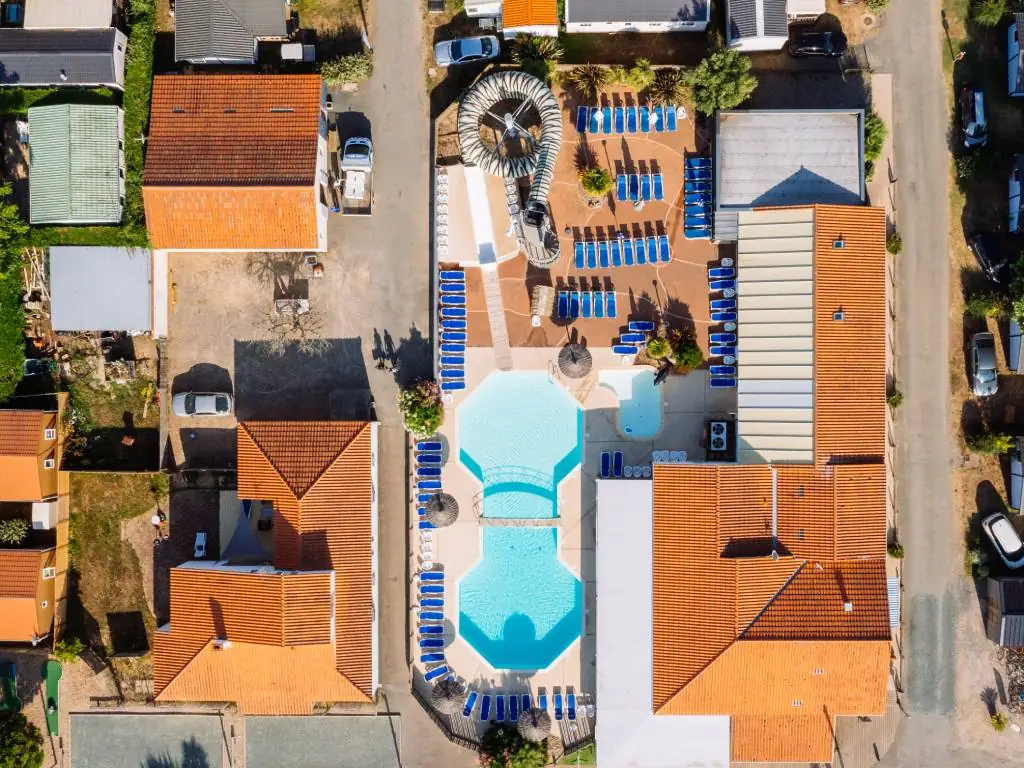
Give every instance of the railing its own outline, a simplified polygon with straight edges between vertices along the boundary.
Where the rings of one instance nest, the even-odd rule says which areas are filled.
[[[436,711],[413,684],[410,689],[414,697],[428,715],[441,730],[449,741],[457,745],[479,753],[481,748],[481,743],[464,735],[458,734],[452,731],[449,720]]]

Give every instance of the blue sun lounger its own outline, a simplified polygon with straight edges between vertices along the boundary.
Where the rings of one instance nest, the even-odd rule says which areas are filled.
[[[424,530],[427,529],[434,529],[435,525],[428,521],[420,521],[418,524],[418,529]]]
[[[430,584],[422,584],[419,591],[421,595],[443,595],[445,590],[444,585]]]
[[[717,346],[710,346],[709,351],[709,357],[732,356],[736,356],[736,347],[729,345],[719,345]]]
[[[429,493],[423,494],[418,494],[417,498],[417,502],[421,504],[428,502],[435,497],[435,494]]]
[[[444,571],[423,571],[418,574],[421,581],[443,581],[445,577]]]
[[[442,324],[441,322],[442,329],[451,330],[465,330],[467,327],[467,323],[465,319],[454,320],[452,319],[442,319]]]
[[[441,451],[443,447],[442,442],[438,441],[419,441],[416,445],[416,450],[424,452],[437,452]]]
[[[443,282],[463,282],[465,278],[464,272],[460,270],[442,270],[440,273],[440,280]]]
[[[589,133],[596,134],[600,132],[601,128],[601,113],[600,109],[595,107],[589,110],[589,118],[588,125]]]
[[[659,261],[662,263],[667,263],[671,261],[671,251],[669,241],[667,235],[660,235],[658,238],[658,247]]]
[[[626,119],[627,125],[625,130],[629,133],[636,133],[638,126],[638,119],[637,108],[634,106],[630,106],[626,108]]]
[[[709,386],[712,388],[732,388],[736,386],[736,379],[732,377],[711,377],[709,380]]]
[[[701,227],[686,227],[684,230],[684,235],[686,239],[710,239],[711,235],[711,231],[709,226],[703,226]]]
[[[563,702],[562,695],[559,691],[554,694],[554,705],[555,719],[560,722],[563,718]]]
[[[440,298],[440,302],[442,306],[464,306],[466,302],[466,297],[463,295],[442,295]]]
[[[640,190],[640,185],[639,176],[636,174],[631,174],[628,179],[629,195],[629,200],[635,202],[639,200]]]
[[[709,343],[717,345],[730,344],[734,344],[737,338],[735,333],[711,333],[709,336]]]
[[[650,109],[646,106],[641,106],[639,109],[639,124],[640,132],[645,133],[650,132]]]
[[[503,694],[498,694],[495,696],[496,714],[495,721],[501,722],[505,722],[505,699]]]
[[[584,251],[585,247],[583,241],[575,241],[573,246],[574,260],[574,265],[576,269],[583,269],[585,264],[585,258]]]
[[[703,156],[691,155],[685,158],[685,167],[690,168],[697,168],[710,167],[712,158]]]
[[[575,693],[569,693],[567,696],[567,708],[568,720],[572,721],[576,721],[576,697]]]
[[[713,280],[708,282],[710,291],[714,292],[728,290],[735,290],[736,286],[736,282],[733,280]]]
[[[477,691],[471,691],[468,696],[464,707],[462,711],[462,716],[465,718],[470,718],[475,707],[479,694]]]
[[[613,345],[612,350],[614,354],[625,355],[636,355],[638,351],[637,346],[625,345]]]
[[[653,321],[643,320],[631,320],[628,324],[628,330],[632,332],[653,332],[655,329],[655,324]]]
[[[460,368],[464,366],[465,358],[457,356],[441,356],[440,363],[442,367],[456,367]]]
[[[736,309],[737,303],[735,299],[730,298],[728,299],[714,299],[710,301],[710,307],[712,311],[727,311]]]
[[[601,123],[602,133],[609,134],[613,132],[612,119],[612,111],[610,107],[603,107],[601,110],[602,119]]]
[[[601,461],[600,478],[606,478],[610,477],[611,469],[611,452],[601,452]]]
[[[616,478],[622,478],[624,459],[622,451],[615,451],[613,457],[613,461],[612,476]]]
[[[441,490],[441,482],[438,480],[419,480],[417,483],[417,488],[421,490]],[[442,390],[444,387],[442,382],[442,384]]]
[[[640,198],[644,201],[650,201],[652,198],[652,183],[650,174],[644,174],[640,176]]]
[[[730,279],[734,279],[736,275],[736,271],[734,267],[712,267],[708,269],[708,276],[709,280]]]
[[[449,668],[443,665],[427,672],[424,676],[425,681],[429,682],[449,674]]]
[[[420,518],[425,517],[427,513],[427,509],[424,507],[418,507],[417,510],[417,514]]]
[[[595,241],[586,241],[586,265],[588,269],[595,269],[597,266],[597,245]]]
[[[489,721],[491,699],[490,695],[485,694],[482,698],[480,713],[480,721]]]
[[[441,317],[453,319],[458,318],[466,318],[466,310],[462,308],[445,307],[440,310]]]
[[[424,611],[419,614],[418,618],[420,622],[429,621],[444,621],[444,616],[443,612],[429,611]]]
[[[578,291],[570,292],[569,307],[569,317],[573,319],[577,318],[579,316],[580,304],[580,296]]]
[[[718,323],[733,322],[738,318],[735,312],[712,312],[710,318],[712,323]]]
[[[622,267],[622,240],[619,236],[610,241],[611,267]]]
[[[713,365],[709,367],[709,371],[712,376],[735,376],[736,372],[736,367],[731,365]]]
[[[659,173],[652,174],[653,194],[653,199],[656,201],[660,201],[664,200],[664,185],[663,174]]]
[[[440,373],[440,378],[443,380],[461,380],[465,377],[463,368],[441,368]]]
[[[419,601],[419,606],[422,608],[426,608],[430,607],[435,608],[443,608],[444,604],[444,599],[435,597],[421,597]]]
[[[569,309],[569,295],[567,291],[560,291],[558,296],[557,311],[557,316],[560,318],[567,318]]]
[[[712,201],[710,193],[695,192],[684,194],[684,205],[689,206],[710,206]]]
[[[625,116],[623,107],[615,107],[613,111],[614,129],[614,133],[621,135],[625,132]]]
[[[620,340],[624,343],[633,344],[644,344],[646,340],[646,336],[644,333],[634,332],[628,332],[620,336]]]
[[[647,263],[645,244],[644,238],[635,238],[634,241],[635,262],[638,266]]]
[[[625,202],[627,199],[627,178],[626,174],[618,174],[616,181],[616,200],[620,202]]]
[[[423,638],[419,640],[419,646],[421,649],[436,648],[444,648],[444,640],[441,638]]]
[[[519,700],[517,695],[513,694],[508,696],[509,721],[513,722],[517,722],[519,718]]]
[[[421,466],[417,468],[417,476],[426,478],[429,477],[437,477],[441,475],[441,470],[439,467]]]
[[[520,708],[523,713],[531,709],[531,698],[529,694],[523,694],[521,697],[521,703]]]
[[[677,112],[675,107],[671,106],[665,106],[665,113],[666,127],[669,132],[675,132],[677,129]]]
[[[606,291],[606,314],[608,318],[617,318],[617,300],[615,291]]]
[[[442,464],[442,458],[440,453],[419,453],[416,457],[417,464]]]
[[[582,133],[586,131],[589,115],[589,108],[580,106],[577,111],[575,125],[577,132]]]
[[[657,263],[659,259],[658,254],[658,240],[656,236],[649,236],[646,240],[648,263],[652,264]]]
[[[703,169],[687,168],[685,171],[685,181],[705,181],[710,183],[712,176],[711,169]]]
[[[711,194],[712,190],[712,185],[710,180],[706,180],[700,181],[687,179],[684,183],[684,192],[687,194]]]
[[[609,248],[609,244],[607,240],[603,240],[598,243],[598,258],[599,264],[602,269],[606,269],[610,266]]]
[[[604,318],[605,314],[604,293],[603,291],[595,291],[592,296],[593,304],[593,316],[596,318]]]
[[[538,708],[542,711],[548,711],[548,700],[547,695],[545,689],[540,689],[538,696]]]
[[[635,262],[633,246],[632,240],[628,238],[622,238],[623,260],[625,266],[633,266]]]
[[[591,294],[588,290],[581,293],[581,305],[580,316],[583,318],[591,318]]]
[[[440,387],[442,391],[453,391],[464,390],[466,387],[465,381],[459,380],[449,380],[441,382]]]
[[[448,282],[446,283],[441,283],[440,288],[440,292],[443,294],[465,294],[465,282]]]
[[[421,635],[438,634],[444,634],[444,625],[430,624],[432,625],[422,625],[418,628]]]

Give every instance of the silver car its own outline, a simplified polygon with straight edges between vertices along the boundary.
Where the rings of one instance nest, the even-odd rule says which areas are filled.
[[[500,44],[498,38],[494,36],[483,36],[439,42],[434,46],[436,64],[442,67],[484,61],[498,58],[500,54]]]
[[[992,333],[984,332],[978,332],[971,338],[970,347],[972,382],[972,391],[976,396],[985,397],[995,394],[998,388],[995,347],[995,341]]]
[[[208,416],[224,416],[231,414],[232,404],[232,398],[230,394],[224,393],[194,393],[177,393],[172,399],[172,410],[175,415],[185,417]]]
[[[1012,569],[1024,567],[1024,542],[1006,515],[1000,512],[986,517],[982,522],[982,528],[996,549],[1006,566]]]

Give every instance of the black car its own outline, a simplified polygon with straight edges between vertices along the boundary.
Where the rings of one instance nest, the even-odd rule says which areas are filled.
[[[788,48],[790,55],[797,57],[839,57],[846,53],[848,47],[846,35],[840,31],[808,31],[795,34],[789,41]]]
[[[991,235],[981,234],[976,234],[968,240],[968,245],[986,276],[994,282],[999,282],[1007,265],[1006,259],[1001,254]]]

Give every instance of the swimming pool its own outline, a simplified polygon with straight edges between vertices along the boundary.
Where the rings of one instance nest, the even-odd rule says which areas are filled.
[[[537,670],[550,666],[581,634],[583,617],[583,585],[558,558],[558,529],[553,527],[521,527],[482,526],[483,560],[459,582],[459,633],[494,669]]]
[[[645,368],[634,370],[624,370],[602,371],[599,378],[600,383],[614,390],[619,400],[619,428],[622,433],[633,439],[647,439],[656,436],[661,428],[662,411],[660,395],[654,383],[655,371]]]
[[[460,460],[483,484],[483,502],[481,516],[505,518],[554,518],[557,514],[557,485],[581,462],[583,441],[583,414],[578,404],[558,382],[551,380],[545,372],[516,372],[492,372],[472,393],[457,411]]]

